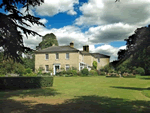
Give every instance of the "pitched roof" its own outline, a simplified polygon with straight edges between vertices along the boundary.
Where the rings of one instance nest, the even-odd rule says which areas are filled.
[[[40,50],[34,52],[37,53],[49,53],[62,52],[76,52],[80,51],[72,47],[68,46],[53,46]]]
[[[78,52],[79,50],[75,48],[69,46],[69,45],[67,46],[53,46],[40,50],[34,52],[37,53],[50,53],[63,52]],[[105,54],[95,53],[91,53],[84,51],[80,51],[81,54],[86,55],[91,55],[96,58],[110,58],[110,56],[104,55]]]
[[[110,56],[98,53],[90,53],[96,58],[110,58]]]

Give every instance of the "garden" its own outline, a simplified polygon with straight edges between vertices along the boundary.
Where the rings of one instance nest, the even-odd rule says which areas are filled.
[[[102,113],[100,112],[107,113],[113,113],[111,112],[120,113],[128,113],[126,112],[135,113],[145,113],[150,112],[150,87],[149,83],[150,77],[146,76],[139,76],[139,78],[133,78],[127,79],[123,78],[117,79],[119,78],[109,78],[109,79],[104,76],[94,76],[90,77],[54,77],[53,87],[46,87],[34,89],[15,90],[11,91],[8,90],[0,92],[0,113],[29,113],[33,112],[40,113],[40,112],[45,113],[51,112],[60,113],[64,113],[68,112],[73,113]]]

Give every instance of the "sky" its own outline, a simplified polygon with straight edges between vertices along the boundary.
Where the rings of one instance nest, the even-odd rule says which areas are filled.
[[[33,15],[41,18],[40,20],[46,27],[36,25],[32,25],[29,29],[33,30],[37,32],[43,36],[49,33],[53,33],[56,35],[58,42],[60,46],[65,45],[69,45],[70,41],[74,41],[75,48],[82,50],[82,45],[89,45],[90,52],[94,53],[98,53],[105,54],[110,56],[110,61],[117,60],[117,52],[121,49],[126,49],[126,43],[124,40],[134,33],[134,31],[138,28],[146,26],[150,23],[150,0],[120,0],[120,2],[115,2],[115,0],[53,0],[45,0],[45,2],[40,6],[35,7],[30,9],[30,13]],[[29,38],[24,37],[24,42],[25,46],[32,47],[30,48],[35,49],[38,44],[42,41],[42,38],[37,36],[29,36]],[[25,14],[25,9],[20,9],[20,11]]]

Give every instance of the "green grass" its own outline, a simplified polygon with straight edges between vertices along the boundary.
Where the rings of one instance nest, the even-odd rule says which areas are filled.
[[[144,77],[146,76],[134,78],[107,78],[104,76],[96,76],[94,77],[55,77],[54,79],[54,83],[52,88],[32,89],[26,90],[6,91],[0,92],[0,99],[4,101],[1,101],[0,104],[9,101],[8,103],[17,104],[15,105],[20,105],[24,112],[44,112],[42,111],[46,109],[49,111],[56,112],[60,112],[64,113],[68,112],[73,113],[102,113],[100,112],[107,113],[111,112],[122,113],[126,113],[128,112],[133,113],[137,113],[150,112],[150,77]],[[65,100],[65,102],[56,105],[48,104],[44,104],[44,100],[43,103],[39,105],[39,104],[32,106],[32,111],[28,106],[21,102],[21,104],[15,101],[15,99],[22,98],[27,98],[29,97],[35,97],[37,100],[42,98],[50,101],[54,99],[59,100]],[[43,106],[40,109],[39,106]],[[28,103],[30,103],[29,100]]]

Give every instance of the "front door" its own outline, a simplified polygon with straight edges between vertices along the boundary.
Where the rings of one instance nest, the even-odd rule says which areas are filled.
[[[57,74],[59,71],[59,66],[55,66],[55,70]]]

